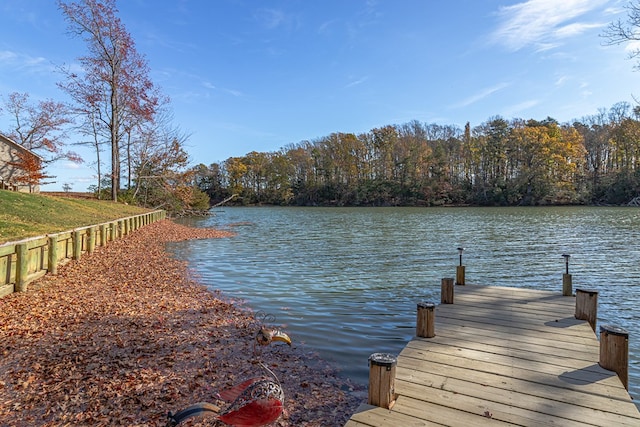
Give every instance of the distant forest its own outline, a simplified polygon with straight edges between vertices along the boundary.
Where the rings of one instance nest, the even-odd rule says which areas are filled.
[[[338,132],[317,139],[289,145],[275,152],[253,152],[208,166],[201,164],[195,168],[195,184],[216,203],[237,194],[230,203],[248,205],[261,204],[301,206],[425,206],[470,205],[497,206],[586,204],[623,205],[640,196],[640,107],[619,103],[575,122],[561,124],[552,118],[541,120],[506,119],[496,116],[473,128],[468,122],[463,129],[453,125],[426,124],[415,121],[399,125],[389,125],[360,134]]]

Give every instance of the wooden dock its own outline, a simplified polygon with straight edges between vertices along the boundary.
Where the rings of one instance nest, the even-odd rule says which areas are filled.
[[[435,336],[431,338],[413,338],[397,357],[395,384],[395,404],[389,409],[363,404],[344,426],[348,427],[479,426],[489,425],[494,426],[640,426],[640,413],[616,373],[599,367],[599,340],[587,321],[575,319],[576,298],[547,292],[515,288],[465,285],[455,286],[455,304],[438,304],[435,308]]]

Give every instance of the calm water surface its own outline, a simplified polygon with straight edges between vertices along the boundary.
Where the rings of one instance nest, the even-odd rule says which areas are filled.
[[[170,246],[176,256],[189,261],[203,283],[232,297],[244,299],[250,307],[272,313],[298,344],[319,352],[326,359],[335,363],[344,375],[361,384],[366,384],[368,375],[367,359],[375,351],[398,354],[415,333],[415,313],[417,301],[440,301],[440,281],[442,277],[454,277],[458,259],[457,246],[466,247],[463,257],[467,283],[521,287],[562,292],[563,253],[571,254],[570,265],[574,290],[579,287],[599,290],[598,322],[621,326],[630,332],[630,393],[638,399],[640,389],[640,209],[579,207],[529,208],[269,208],[224,208],[208,218],[196,220],[190,225],[230,229],[238,234],[232,238],[183,242]]]

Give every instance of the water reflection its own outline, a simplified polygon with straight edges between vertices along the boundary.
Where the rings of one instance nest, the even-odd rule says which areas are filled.
[[[251,307],[274,313],[297,343],[304,343],[341,367],[343,374],[364,385],[368,379],[367,357],[374,352],[398,353],[414,335],[416,302],[439,301],[440,278],[454,276],[458,259],[457,246],[465,246],[466,283],[525,287],[562,292],[563,253],[571,254],[570,267],[574,286],[599,290],[599,322],[613,323],[630,331],[630,393],[637,396],[640,391],[640,334],[639,317],[640,275],[637,270],[640,260],[640,208],[555,207],[551,208],[458,208],[436,209],[396,208],[227,208],[206,219],[195,220],[196,226],[234,229],[238,236],[228,239],[194,241],[171,245],[177,256],[189,260],[202,282],[231,296],[245,299]]]

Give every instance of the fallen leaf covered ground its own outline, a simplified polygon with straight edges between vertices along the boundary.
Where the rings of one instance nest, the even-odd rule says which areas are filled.
[[[0,299],[0,426],[165,426],[168,411],[176,411],[196,402],[205,401],[224,406],[216,397],[217,392],[248,378],[265,373],[258,362],[262,361],[279,377],[285,392],[285,413],[273,426],[342,426],[360,403],[362,394],[313,352],[296,342],[290,347],[283,343],[264,347],[256,356],[253,341],[259,325],[252,312],[229,296],[210,291],[192,277],[185,262],[173,259],[164,251],[167,242],[201,238],[226,238],[229,233],[208,229],[194,229],[165,220],[147,226],[60,267],[56,276],[46,276],[30,284],[27,292],[12,294]],[[204,417],[188,421],[180,425],[197,426],[222,425],[211,417]]]

